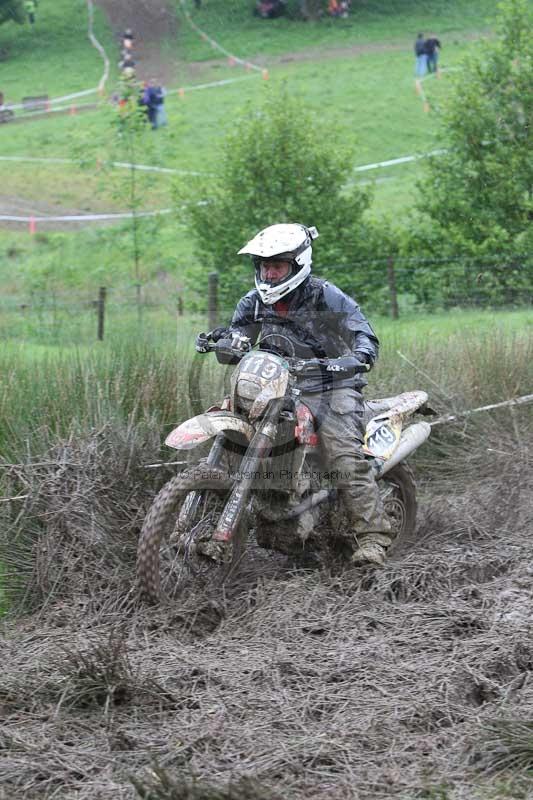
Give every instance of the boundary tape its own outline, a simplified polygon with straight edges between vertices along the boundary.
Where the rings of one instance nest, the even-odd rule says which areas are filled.
[[[438,149],[424,153],[410,155],[354,167],[354,172],[362,172],[394,166],[448,153],[448,149]],[[179,168],[160,167],[155,165],[135,164],[128,162],[114,162],[103,162],[111,167],[130,169],[134,167],[139,171],[196,176],[209,176],[215,173],[179,169]],[[0,156],[0,162],[39,163],[62,164],[74,164],[78,163],[75,159],[54,157],[8,156]]]
[[[185,4],[185,0],[180,0],[181,10],[189,25],[202,39],[210,44],[212,48],[217,50],[226,56],[229,60],[231,65],[239,64],[247,69],[261,73],[264,79],[268,79],[268,70],[260,66],[236,56],[230,52],[207,34],[200,28],[196,25],[188,11]]]
[[[176,174],[190,176],[206,176],[213,175],[213,173],[194,171],[140,164],[134,164],[127,162],[103,162],[102,166],[110,166],[117,168],[131,169],[133,167],[140,171],[144,171],[160,173]],[[0,156],[0,162],[37,163],[64,164],[79,164],[75,159],[54,157],[35,157],[13,156]]]
[[[183,96],[185,92],[207,89],[231,84],[251,79],[255,79],[259,77],[257,74],[253,74],[235,78],[229,78],[203,84],[195,84],[190,86],[180,87],[180,88],[167,91],[167,95],[180,94],[178,95]]]
[[[533,402],[533,394],[523,396],[519,397],[460,412],[443,416],[429,423],[431,427],[451,422],[458,421],[462,418],[484,411],[489,411],[500,408],[507,407],[514,407],[527,404]],[[489,452],[492,449],[488,448]]]
[[[116,220],[133,218],[134,217],[151,217],[173,213],[176,209],[168,208],[151,211],[124,212],[81,215],[45,216],[41,217],[34,215],[30,216],[6,215],[0,215],[0,221],[8,221],[24,223],[29,223],[34,230],[37,223],[57,222],[61,221],[68,222],[91,221]]]
[[[158,210],[133,212],[125,212],[79,215],[41,216],[0,215],[0,222],[13,222],[30,224],[30,233],[34,233],[37,222],[86,222],[127,219],[134,217],[150,217],[172,213],[177,209],[167,208]],[[355,167],[353,172],[361,172],[403,164],[446,153],[446,149],[441,149],[422,154],[417,154]],[[137,170],[151,172],[197,176],[206,176],[213,174],[138,164],[133,165],[129,162],[110,162],[111,166],[118,168],[131,169],[134,165]],[[74,159],[62,158],[30,157],[18,156],[0,156],[0,162],[15,162],[69,164],[77,163]],[[208,201],[201,201],[202,205]]]
[[[429,112],[431,108],[429,101],[422,85],[424,81],[429,79],[439,77],[442,73],[462,71],[460,67],[445,67],[434,73],[429,73],[421,78],[415,78],[415,90],[423,103],[424,107],[424,111]]]

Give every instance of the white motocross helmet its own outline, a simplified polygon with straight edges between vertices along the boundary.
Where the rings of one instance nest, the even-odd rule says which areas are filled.
[[[272,225],[262,230],[241,249],[238,254],[251,254],[255,269],[255,286],[262,300],[265,305],[273,305],[298,287],[307,277],[311,273],[312,257],[312,241],[318,237],[318,230],[314,227],[307,227],[298,223]],[[287,277],[276,283],[261,280],[261,262],[270,259],[275,260],[279,259],[289,261],[292,267]]]

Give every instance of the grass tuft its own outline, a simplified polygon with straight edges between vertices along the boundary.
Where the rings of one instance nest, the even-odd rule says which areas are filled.
[[[152,774],[151,779],[142,779],[131,776],[131,781],[136,791],[137,796],[143,800],[275,800],[275,796],[271,792],[254,780],[249,778],[243,778],[221,787],[194,777],[189,779],[174,775],[168,770],[155,763],[150,770]]]

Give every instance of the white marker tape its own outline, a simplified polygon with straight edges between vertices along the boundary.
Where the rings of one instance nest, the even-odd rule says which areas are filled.
[[[194,23],[185,5],[185,0],[180,0],[181,9],[183,14],[191,28],[199,34],[203,40],[208,42],[212,47],[222,53],[234,62],[249,69],[262,73],[264,72],[264,68],[254,64],[244,59],[238,57],[231,53],[208,35]]]
[[[215,173],[202,172],[172,168],[168,168],[149,165],[137,164],[132,164],[128,162],[104,162],[102,166],[110,166],[116,168],[132,169],[132,167],[140,171],[183,175],[190,176],[211,176]],[[77,160],[68,158],[9,156],[0,156],[0,162],[36,163],[65,164],[78,164]]]

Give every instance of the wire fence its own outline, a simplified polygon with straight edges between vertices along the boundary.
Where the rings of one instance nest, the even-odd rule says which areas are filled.
[[[198,282],[188,281],[185,285],[166,276],[157,281],[117,286],[108,285],[84,290],[68,290],[45,286],[0,297],[0,334],[4,340],[65,344],[88,344],[94,341],[142,336],[180,341],[182,337],[189,337],[192,330],[230,322],[237,301],[253,284],[251,274],[244,272],[242,284],[235,283],[233,273],[212,273],[200,275]],[[317,268],[314,273],[335,283],[359,302],[368,316],[388,316],[394,320],[411,315],[458,309],[531,309],[533,305],[533,259],[530,253],[503,258],[489,257],[483,259],[453,258],[398,258],[384,255],[374,259]]]

